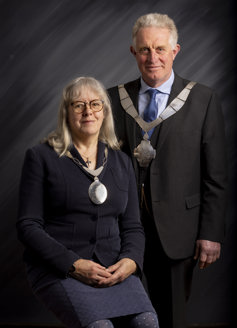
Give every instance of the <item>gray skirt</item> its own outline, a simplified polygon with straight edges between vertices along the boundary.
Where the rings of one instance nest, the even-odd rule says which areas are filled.
[[[111,287],[103,288],[96,288],[85,284],[72,278],[63,279],[36,292],[36,294],[40,300],[44,303],[46,307],[54,313],[62,323],[71,328],[77,328],[86,326],[90,323],[99,320],[108,319],[146,312],[155,312],[155,311],[139,278],[134,275],[132,275],[121,283],[120,283]]]

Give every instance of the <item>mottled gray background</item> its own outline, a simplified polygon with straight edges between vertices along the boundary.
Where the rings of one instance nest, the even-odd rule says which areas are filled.
[[[132,25],[138,16],[150,12],[167,13],[176,21],[180,36],[181,51],[175,61],[175,71],[184,77],[201,82],[215,89],[222,102],[226,128],[230,183],[229,208],[227,217],[226,238],[221,259],[215,264],[204,271],[195,270],[193,293],[188,305],[188,323],[234,323],[234,300],[236,300],[236,234],[237,230],[236,215],[236,97],[236,63],[235,54],[236,30],[234,1],[170,0],[128,0],[122,1],[102,0],[98,1],[66,0],[0,0],[0,63],[1,79],[0,92],[1,98],[0,137],[0,217],[1,221],[0,232],[1,247],[0,256],[0,323],[26,323],[36,324],[57,323],[56,319],[33,297],[28,287],[21,258],[23,249],[16,237],[15,225],[17,209],[17,196],[20,173],[25,150],[36,143],[55,127],[58,106],[62,89],[72,78],[83,75],[91,75],[102,81],[107,87],[136,78],[138,73],[134,59],[129,52]]]

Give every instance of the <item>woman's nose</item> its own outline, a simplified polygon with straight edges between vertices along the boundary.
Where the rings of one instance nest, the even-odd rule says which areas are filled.
[[[87,103],[89,102],[85,103],[85,109],[84,107],[83,115],[87,116],[85,115],[91,115],[93,111],[92,110],[89,103]]]

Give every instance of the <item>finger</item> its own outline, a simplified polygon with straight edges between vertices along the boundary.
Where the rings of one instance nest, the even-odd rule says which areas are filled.
[[[207,256],[206,253],[202,252],[201,253],[199,259],[199,267],[200,269],[204,269],[205,268],[205,264],[207,260]]]
[[[120,282],[120,279],[117,278],[112,276],[111,278],[104,279],[98,282],[98,286],[105,287],[110,287]]]
[[[115,279],[111,277],[109,278],[101,278],[97,283],[98,287],[107,287],[111,286],[114,280]]]
[[[97,275],[100,279],[103,278],[108,278],[112,276],[112,274],[106,270],[98,270]]]
[[[204,269],[210,266],[213,262],[210,258],[206,258],[208,259],[204,262],[203,269]]]
[[[98,263],[94,262],[92,262],[94,266],[95,267],[101,270],[106,270],[106,267],[103,266]]]
[[[206,261],[204,265],[204,269],[208,267],[216,261],[211,260],[213,261]]]
[[[91,279],[94,284],[97,280],[105,279],[103,278],[109,278],[111,275],[112,274],[103,269],[99,268],[95,266],[94,267],[87,271],[87,273],[83,274],[86,278]]]
[[[107,287],[111,286],[120,282],[124,279],[123,276],[122,272],[118,271],[117,271],[111,275],[111,277],[103,279],[99,282],[99,285],[107,286]]]
[[[214,262],[220,258],[220,252],[221,254],[220,250],[216,250],[213,255],[214,261]]]
[[[207,254],[206,259],[207,260],[203,261],[203,268],[205,268],[209,267],[212,263],[216,262],[217,258],[216,255],[212,256],[213,255],[208,255]]]
[[[112,273],[116,271],[116,269],[117,271],[120,266],[119,262],[111,266],[106,269],[107,272]]]
[[[205,267],[207,267],[216,262],[219,258],[219,254],[215,254],[212,256],[208,256],[206,262]]]
[[[205,262],[199,260],[199,264],[198,264],[200,269],[204,269],[205,265]]]
[[[89,270],[92,274],[96,274],[106,272],[106,268],[97,263],[92,262],[91,266],[88,268],[88,272]]]
[[[93,285],[94,281],[90,278],[84,276],[77,273],[73,273],[71,276],[75,279],[84,283],[88,285]]]

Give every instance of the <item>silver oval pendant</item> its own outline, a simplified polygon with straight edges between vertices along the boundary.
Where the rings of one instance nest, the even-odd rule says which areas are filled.
[[[98,180],[98,178],[90,185],[88,190],[89,196],[92,202],[98,205],[104,203],[107,198],[107,190],[105,186]]]

